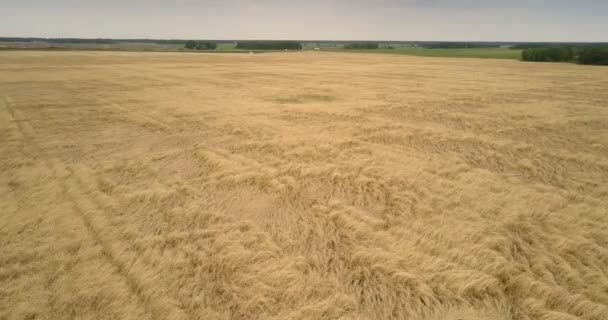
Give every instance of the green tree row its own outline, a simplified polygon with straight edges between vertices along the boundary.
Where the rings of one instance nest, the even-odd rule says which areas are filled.
[[[582,50],[579,55],[579,63],[589,65],[608,65],[608,46],[603,48],[593,48]]]
[[[344,49],[377,49],[379,48],[379,44],[374,42],[360,42],[356,43],[352,43],[344,45]]]
[[[559,46],[557,47],[540,47],[528,48],[522,51],[522,61],[549,62],[577,62],[581,64],[592,65],[608,65],[608,47],[585,48],[581,49],[570,47]]]
[[[442,42],[438,43],[423,44],[422,47],[430,49],[456,49],[477,48],[498,48],[499,46],[498,44],[488,43],[476,43],[456,42]]]
[[[185,43],[185,48],[191,50],[213,50],[217,49],[217,43],[211,42],[207,42],[190,40]]]
[[[522,51],[522,60],[526,61],[547,62],[569,62],[573,61],[575,57],[573,48],[567,47],[538,47],[536,48],[529,48]]]
[[[542,42],[538,43],[520,43],[512,45],[509,49],[519,50],[523,49],[536,48],[541,48],[570,47],[579,50],[588,49],[593,48],[604,47],[608,46],[608,43],[604,43],[600,42],[596,43],[558,43],[560,42],[552,43],[545,43]]]
[[[301,50],[302,46],[300,42],[294,41],[239,41],[237,44],[236,49],[249,50]]]

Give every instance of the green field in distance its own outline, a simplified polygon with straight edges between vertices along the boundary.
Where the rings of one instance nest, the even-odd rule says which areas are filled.
[[[472,58],[508,59],[521,59],[521,50],[517,50],[506,48],[470,48],[448,49],[409,48],[396,48],[394,49],[363,49],[343,50],[339,49],[330,51],[338,51],[364,53],[400,54],[403,55],[423,56],[432,57],[449,57]]]

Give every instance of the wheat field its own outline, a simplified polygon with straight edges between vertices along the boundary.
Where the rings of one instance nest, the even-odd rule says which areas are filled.
[[[608,319],[608,69],[567,64],[539,64],[514,61],[335,53],[212,54],[73,52],[0,52],[0,319],[392,319],[465,320]]]

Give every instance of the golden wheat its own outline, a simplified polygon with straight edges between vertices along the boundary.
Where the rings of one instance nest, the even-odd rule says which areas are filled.
[[[498,319],[502,320],[563,319],[608,320],[608,68],[560,64],[534,64],[502,60],[446,59],[356,54],[302,53],[252,55],[61,52],[0,52],[0,319]]]

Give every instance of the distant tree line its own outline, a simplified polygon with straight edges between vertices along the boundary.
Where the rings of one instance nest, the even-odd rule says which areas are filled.
[[[172,39],[168,40],[158,39],[115,39],[99,38],[95,39],[79,38],[30,38],[8,37],[0,37],[0,42],[44,42],[62,44],[66,43],[71,44],[109,44],[132,43],[145,43],[162,44],[183,45],[187,42],[186,40]],[[230,43],[232,42],[227,40],[225,41],[216,41],[219,42],[223,42]]]
[[[579,54],[579,63],[587,65],[608,65],[608,47],[601,48],[591,48],[582,50]]]
[[[438,43],[430,43],[421,45],[422,47],[430,49],[455,49],[476,48],[497,48],[500,46],[499,44],[489,43],[471,42],[473,43],[465,42],[442,42]]]
[[[509,48],[517,50],[535,48],[545,48],[552,47],[550,48],[561,47],[568,47],[580,50],[599,47],[604,47],[608,46],[608,43],[558,43],[560,42],[552,43],[544,43],[521,43],[513,45]]]
[[[522,51],[522,60],[526,61],[545,62],[569,62],[574,61],[575,56],[573,48],[567,47],[536,47],[534,48],[529,48]]]
[[[213,50],[217,49],[217,43],[213,42],[198,41],[190,40],[185,43],[185,48],[191,50]]]
[[[239,41],[236,46],[236,49],[249,50],[301,50],[302,46],[300,42],[294,41]]]
[[[41,42],[60,43],[79,44],[77,43],[88,44],[109,44],[116,43],[118,40],[110,39],[104,39],[100,38],[96,39],[90,39],[68,38],[26,38],[8,37],[0,38],[0,42]]]
[[[510,49],[516,50],[540,48],[554,47],[558,47],[565,46],[559,43],[519,43],[521,44],[516,44],[510,47]]]
[[[522,61],[547,62],[577,62],[581,64],[592,65],[608,65],[608,47],[585,47],[581,48],[562,46],[555,47],[537,47],[527,48],[522,51]]]
[[[379,44],[374,42],[358,42],[356,43],[352,43],[346,44],[344,45],[344,49],[377,49],[379,48]]]

